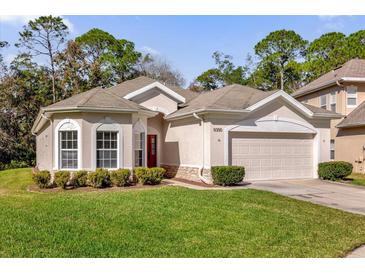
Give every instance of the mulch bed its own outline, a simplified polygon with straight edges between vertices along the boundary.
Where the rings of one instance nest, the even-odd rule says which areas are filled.
[[[249,185],[251,183],[243,182],[235,185],[229,186],[221,186],[212,184],[208,184],[201,182],[193,181],[181,178],[170,178],[173,180],[188,184],[209,188],[218,188],[225,187],[229,188],[233,187],[244,186]]]
[[[161,184],[157,185],[145,185],[139,184],[128,186],[122,187],[118,187],[112,186],[114,187],[100,188],[87,187],[69,188],[63,189],[59,187],[53,188],[44,188],[46,189],[40,188],[34,184],[27,187],[27,191],[32,192],[54,193],[61,192],[96,192],[94,191],[103,192],[111,192],[132,190],[143,189],[149,189],[165,187],[165,186],[170,185],[166,182],[161,182]]]
[[[211,184],[206,184],[202,182],[193,181],[181,178],[171,178],[172,180],[177,181],[188,184],[198,186],[211,188],[215,188],[218,186]]]

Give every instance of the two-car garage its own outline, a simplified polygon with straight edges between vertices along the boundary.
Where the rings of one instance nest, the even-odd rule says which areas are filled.
[[[246,174],[244,179],[251,180],[289,179],[306,178],[313,178],[313,140],[314,134],[302,133],[264,133],[230,132],[230,164],[235,165],[244,166]]]

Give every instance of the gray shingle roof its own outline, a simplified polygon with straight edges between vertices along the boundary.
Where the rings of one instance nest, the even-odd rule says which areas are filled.
[[[135,103],[121,97],[115,95],[107,90],[98,87],[82,93],[81,93],[43,108],[43,110],[51,110],[73,108],[105,108],[119,110],[130,110],[135,111],[142,110],[146,110],[145,108]]]
[[[193,112],[193,111],[202,109],[207,110],[243,110],[257,102],[274,93],[275,92],[267,92],[261,91],[247,86],[237,85],[239,84],[234,84],[216,90],[203,92],[198,96],[187,103],[185,107],[178,110],[168,115],[167,118],[172,118],[176,117]]]
[[[323,75],[306,85],[296,91],[291,95],[295,98],[302,96],[311,92],[327,86],[334,85],[336,81],[340,81],[344,77],[365,77],[365,59],[352,59],[347,62],[341,66]]]
[[[343,128],[352,127],[361,126],[365,125],[365,101],[364,101],[342,120],[337,126],[339,128]]]
[[[112,93],[121,97],[123,97],[128,94],[144,87],[155,82],[160,82],[149,77],[141,76],[134,79],[123,82],[115,86],[108,88],[108,90]],[[192,91],[180,88],[181,87],[169,85],[162,83],[163,84],[170,89],[182,96],[188,101],[196,97],[197,93]]]
[[[331,114],[341,116],[341,114],[325,109],[311,105],[304,103],[301,104],[303,105],[311,111],[316,114]]]

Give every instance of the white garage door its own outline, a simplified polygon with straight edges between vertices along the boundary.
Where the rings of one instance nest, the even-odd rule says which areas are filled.
[[[308,178],[313,178],[313,139],[309,139],[305,136],[297,138],[286,138],[278,136],[274,138],[257,137],[253,138],[246,138],[240,135],[231,138],[231,164],[245,167],[246,173],[245,180],[285,179]]]

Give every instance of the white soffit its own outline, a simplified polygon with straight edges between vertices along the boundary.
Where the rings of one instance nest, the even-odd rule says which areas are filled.
[[[154,82],[142,88],[128,94],[123,97],[126,99],[130,99],[134,97],[144,93],[156,87],[160,89],[175,99],[180,102],[185,103],[185,98],[174,91],[170,89],[164,85],[158,82]]]

